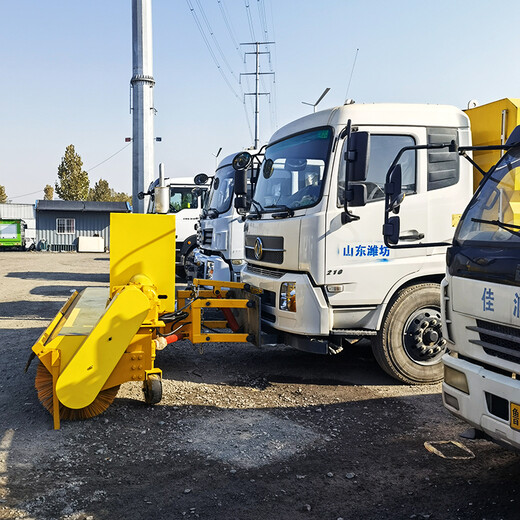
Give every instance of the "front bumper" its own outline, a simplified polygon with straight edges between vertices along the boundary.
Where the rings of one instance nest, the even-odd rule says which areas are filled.
[[[228,281],[241,282],[241,273],[245,265],[245,264],[230,267],[230,266],[225,260],[218,256],[214,255],[208,255],[196,250],[194,260],[197,267],[197,277],[205,279],[211,279],[221,281]]]
[[[465,374],[468,383],[469,395],[443,382],[442,388],[443,402],[445,407],[456,416],[464,420],[477,429],[482,431],[499,443],[507,445],[520,451],[520,431],[511,427],[509,418],[511,407],[511,403],[520,404],[520,380],[493,372],[485,368],[461,359],[445,354],[442,359],[445,365]]]
[[[312,286],[308,277],[304,274],[292,273],[286,273],[279,277],[271,276],[250,271],[246,268],[242,273],[242,281],[263,289],[264,293],[262,300],[262,321],[276,330],[298,335],[318,336],[328,337],[331,329],[331,313],[324,296],[320,288]],[[296,283],[296,312],[284,311],[279,309],[280,295],[280,287],[284,283]]]

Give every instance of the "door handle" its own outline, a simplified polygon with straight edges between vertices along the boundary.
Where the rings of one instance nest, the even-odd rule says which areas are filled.
[[[421,233],[416,230],[408,230],[403,232],[403,234],[399,236],[399,240],[411,240],[411,241],[424,239],[425,234]]]

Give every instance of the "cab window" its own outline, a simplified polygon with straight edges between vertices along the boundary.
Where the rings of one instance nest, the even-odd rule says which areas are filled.
[[[371,134],[370,139],[370,157],[368,171],[366,181],[359,183],[365,185],[367,189],[367,203],[384,199],[384,186],[388,169],[400,150],[404,147],[415,146],[415,141],[412,136],[400,135],[389,135]],[[416,152],[411,150],[403,153],[399,161],[402,169],[402,188],[404,193],[411,194],[416,192]],[[338,187],[338,207],[344,206],[344,195],[345,175],[346,165],[343,159],[339,170]]]

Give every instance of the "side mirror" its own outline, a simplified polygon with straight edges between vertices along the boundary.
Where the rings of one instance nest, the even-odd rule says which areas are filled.
[[[192,189],[192,193],[194,197],[198,197],[202,195],[203,191],[202,188],[198,187]]]
[[[237,210],[239,214],[243,214],[247,211],[248,207],[248,203],[247,196],[245,195],[237,195],[235,198],[234,202],[234,206]]]
[[[236,196],[247,196],[247,173],[245,169],[235,170],[235,174],[234,191]]]
[[[349,184],[349,188],[346,192],[345,196],[347,202],[350,207],[361,207],[366,205],[367,197],[367,189],[365,184]]]
[[[209,176],[204,173],[200,173],[194,177],[194,183],[197,185],[202,185],[207,183],[209,179]]]
[[[402,170],[400,164],[396,164],[389,173],[388,177],[388,181],[385,185],[385,194],[387,197],[387,204],[386,208],[387,212],[399,213],[400,206],[406,196],[402,191]]]
[[[387,242],[392,245],[396,245],[399,241],[400,229],[400,217],[394,216],[395,217],[390,217],[387,221],[383,226],[383,235],[385,239],[385,243]]]
[[[347,150],[344,158],[347,162],[346,171],[348,181],[365,181],[367,177],[370,151],[370,134],[367,132],[353,132],[348,141]]]
[[[247,152],[241,152],[234,157],[232,163],[233,168],[237,171],[245,170],[251,165],[252,161],[252,155]]]

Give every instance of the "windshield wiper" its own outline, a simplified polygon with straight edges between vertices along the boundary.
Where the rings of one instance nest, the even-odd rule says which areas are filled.
[[[516,236],[520,237],[520,226],[506,223],[502,222],[498,220],[490,220],[474,218],[471,218],[471,221],[475,222],[480,223],[495,225],[500,228],[505,230]]]
[[[267,208],[272,209],[281,209],[282,211],[278,213],[274,213],[272,214],[272,218],[285,218],[294,216],[294,210],[283,204],[276,204],[278,205],[273,205],[267,206]]]
[[[255,219],[260,218],[262,212],[266,211],[265,210],[261,204],[257,201],[255,199],[251,199],[251,207],[255,208],[255,215],[249,214],[248,218],[253,218]]]

